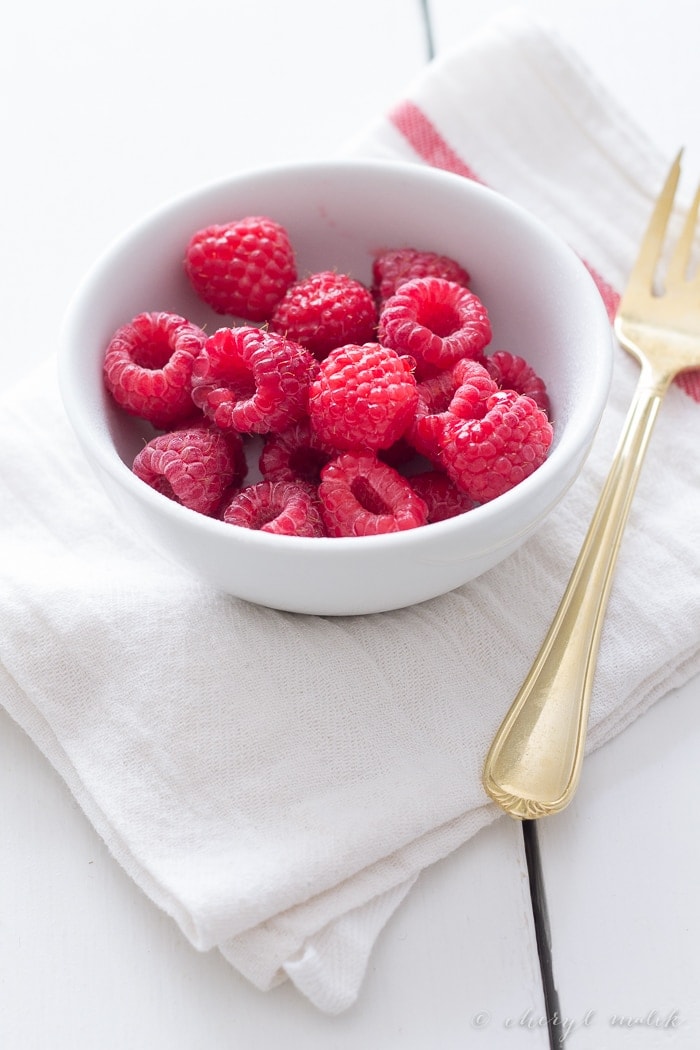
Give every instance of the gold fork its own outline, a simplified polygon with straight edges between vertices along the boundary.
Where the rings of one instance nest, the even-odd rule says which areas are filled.
[[[635,264],[615,317],[614,328],[619,341],[641,364],[641,374],[603,490],[559,608],[529,674],[496,735],[486,759],[482,781],[489,796],[514,818],[533,819],[560,811],[570,802],[580,778],[591,694],[602,625],[617,555],[644,457],[660,405],[673,379],[680,373],[700,367],[700,272],[690,277],[688,273],[700,202],[699,186],[666,272],[663,293],[654,286],[680,173],[680,152],[656,203]]]

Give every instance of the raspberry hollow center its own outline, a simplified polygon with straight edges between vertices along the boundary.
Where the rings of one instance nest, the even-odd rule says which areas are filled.
[[[245,401],[251,399],[256,394],[257,390],[255,378],[252,370],[237,366],[234,364],[229,367],[222,369],[221,376],[222,383],[228,388],[238,401]]]
[[[448,336],[461,328],[461,322],[459,316],[454,307],[447,303],[425,302],[418,313],[417,322],[441,338]]]
[[[257,506],[251,514],[248,524],[248,527],[253,530],[258,531],[262,530],[264,526],[277,519],[283,508],[274,504],[267,506]]]
[[[174,352],[166,333],[155,333],[148,339],[142,341],[134,347],[133,358],[134,362],[140,367],[147,370],[160,370],[167,364]]]
[[[351,481],[350,488],[352,494],[359,504],[366,510],[375,515],[391,514],[392,511],[390,507],[377,492],[366,477],[362,476],[358,476]]]

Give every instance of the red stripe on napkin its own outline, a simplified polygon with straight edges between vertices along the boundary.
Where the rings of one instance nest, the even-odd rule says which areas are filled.
[[[429,118],[414,102],[403,101],[389,113],[389,120],[406,139],[418,155],[430,165],[486,185],[470,166],[465,163],[443,137]],[[584,260],[584,264],[591,275],[599,290],[611,321],[614,317],[620,297],[618,293]]]
[[[613,322],[621,297],[619,293],[589,264],[585,260],[581,260],[590,274],[600,293],[611,323]]]
[[[482,182],[472,169],[467,165],[444,139],[431,121],[418,106],[409,101],[403,101],[389,113],[389,119],[415,150],[429,165],[469,178],[477,182]]]
[[[484,182],[456,152],[442,136],[428,116],[412,101],[403,101],[388,114],[388,119],[405,138],[417,154],[430,165],[468,178],[485,186]],[[620,294],[584,260],[582,260],[600,292],[609,318],[612,324],[620,299]],[[700,403],[700,371],[694,371],[677,377],[676,382],[690,397]]]
[[[678,386],[686,392],[691,398],[700,404],[700,371],[695,370],[678,376],[675,381]]]

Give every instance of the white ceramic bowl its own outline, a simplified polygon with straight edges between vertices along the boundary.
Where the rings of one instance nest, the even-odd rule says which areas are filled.
[[[612,366],[612,338],[601,299],[587,271],[571,250],[535,219],[499,195],[465,179],[421,166],[379,162],[336,161],[289,165],[242,173],[194,192],[149,215],[110,247],[79,288],[63,324],[59,359],[61,391],[67,413],[86,456],[122,516],[157,548],[220,590],[275,609],[324,615],[366,614],[407,606],[452,590],[495,566],[538,529],[575,479],[589,450],[607,398]],[[546,463],[513,490],[468,514],[409,531],[376,537],[321,539],[282,537],[231,526],[190,511],[154,491],[134,476],[129,466],[143,442],[140,424],[117,411],[102,386],[102,359],[113,331],[142,311],[165,310],[179,313],[212,331],[227,322],[202,305],[189,287],[182,265],[184,247],[195,229],[253,214],[267,214],[287,227],[297,254],[299,274],[336,268],[369,283],[373,256],[381,248],[416,247],[454,257],[472,273],[473,289],[488,307],[494,330],[493,346],[523,355],[545,380],[551,396],[555,438]]]

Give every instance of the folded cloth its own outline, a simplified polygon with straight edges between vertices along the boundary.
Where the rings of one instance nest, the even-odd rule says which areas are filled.
[[[261,989],[288,978],[323,1011],[339,1012],[356,999],[372,944],[423,868],[457,848],[500,813],[484,795],[479,777],[487,747],[530,664],[560,597],[606,472],[637,377],[637,366],[620,351],[609,406],[585,471],[538,534],[503,564],[450,594],[402,611],[355,618],[314,618],[257,607],[212,591],[143,546],[117,517],[86,467],[62,412],[51,365],[3,397],[0,415],[0,647],[2,703],[58,770],[114,855],[145,893],[172,917],[197,949],[217,949]],[[667,163],[568,50],[541,25],[510,14],[430,65],[395,109],[352,143],[349,152],[438,165],[481,180],[526,206],[571,244],[595,275],[611,308],[628,270]],[[673,386],[662,411],[626,533],[609,607],[592,703],[589,747],[599,747],[661,696],[700,670],[697,588],[700,559],[699,389],[691,381]]]

